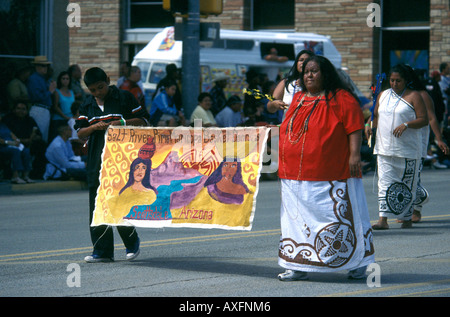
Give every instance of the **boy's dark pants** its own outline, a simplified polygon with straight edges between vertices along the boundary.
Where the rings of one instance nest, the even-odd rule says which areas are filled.
[[[90,226],[90,233],[93,246],[93,254],[103,258],[103,257],[114,258],[114,242],[113,231],[112,226],[102,225],[94,227]],[[138,243],[138,235],[135,227],[125,226],[117,226],[117,229],[122,240],[128,252],[134,251]],[[92,222],[95,206],[95,201],[97,193],[97,187],[89,187],[89,226]]]

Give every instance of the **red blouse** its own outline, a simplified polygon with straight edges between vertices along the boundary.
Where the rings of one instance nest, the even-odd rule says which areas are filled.
[[[364,117],[358,101],[348,92],[344,90],[337,90],[335,97],[331,92],[328,97],[332,99],[325,102],[325,96],[317,97],[309,97],[302,91],[294,95],[293,100],[280,127],[279,156],[279,177],[285,179],[313,181],[320,181],[337,180],[350,178],[349,163],[349,144],[348,135],[364,128]],[[307,121],[307,129],[304,128]]]

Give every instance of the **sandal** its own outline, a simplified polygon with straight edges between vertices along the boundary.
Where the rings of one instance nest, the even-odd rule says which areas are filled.
[[[373,225],[372,224],[372,229],[375,230],[388,230],[389,228],[389,226],[388,225],[384,226],[386,225],[382,225],[378,223],[377,223]]]
[[[412,222],[413,224],[412,220],[404,220],[401,226],[401,228],[405,229],[410,228],[412,228]]]
[[[421,221],[421,212],[419,211],[414,210],[413,213],[412,217],[412,221],[413,223],[417,223]]]
[[[280,273],[277,278],[281,281],[294,281],[307,280],[308,278],[308,276],[306,272],[290,270],[286,270],[284,273]]]

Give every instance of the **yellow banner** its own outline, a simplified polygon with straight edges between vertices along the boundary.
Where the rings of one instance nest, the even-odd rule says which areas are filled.
[[[247,128],[172,128],[110,127],[107,132],[103,152],[100,180],[92,226],[104,224],[111,225],[131,225],[150,228],[169,227],[220,228],[231,230],[251,230],[254,214],[263,154],[269,129],[263,127]]]

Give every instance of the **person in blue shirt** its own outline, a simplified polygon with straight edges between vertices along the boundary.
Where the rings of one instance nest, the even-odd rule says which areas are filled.
[[[31,157],[29,149],[25,147],[20,141],[8,127],[7,125],[2,122],[2,117],[0,114],[0,160],[10,159],[11,163],[12,175],[11,182],[15,184],[21,184],[30,183],[35,182],[29,178],[29,173],[31,169]],[[22,174],[22,178],[20,177],[20,173]]]
[[[55,179],[73,178],[79,180],[86,180],[86,163],[82,160],[80,156],[75,156],[72,147],[71,141],[69,140],[72,135],[72,128],[67,124],[58,127],[58,136],[56,136],[47,148],[46,155],[48,162],[44,176],[44,180]]]
[[[243,123],[242,101],[239,97],[234,95],[229,98],[227,102],[225,107],[216,115],[215,119],[219,127],[235,127]]]
[[[48,142],[48,137],[50,121],[50,110],[52,107],[52,95],[56,89],[56,82],[53,81],[49,82],[47,76],[50,63],[45,56],[36,56],[32,63],[35,67],[35,72],[29,77],[27,85],[28,92],[31,104],[32,104],[30,111],[30,116],[34,118],[42,134],[44,141]]]
[[[176,106],[174,103],[174,98],[177,88],[176,83],[172,81],[168,81],[166,85],[162,91],[155,98],[152,103],[150,111],[150,122],[152,126],[156,126],[160,125],[161,120],[162,121],[161,125],[165,125],[173,127],[177,125],[179,122],[183,123],[185,118],[182,111],[177,110]]]

